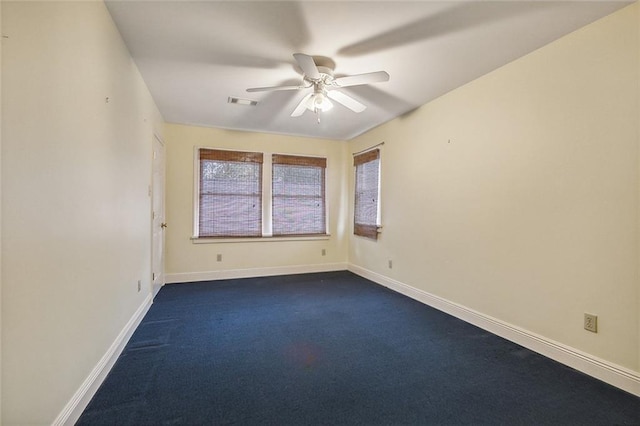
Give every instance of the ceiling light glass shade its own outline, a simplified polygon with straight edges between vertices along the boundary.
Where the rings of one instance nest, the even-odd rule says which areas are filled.
[[[306,107],[312,111],[317,110],[324,112],[328,111],[333,108],[333,104],[324,93],[315,93],[308,99]]]

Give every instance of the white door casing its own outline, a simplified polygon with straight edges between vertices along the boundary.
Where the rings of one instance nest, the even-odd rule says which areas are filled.
[[[152,275],[151,279],[152,285],[152,296],[155,296],[164,283],[164,230],[167,226],[165,220],[165,150],[164,143],[155,135],[153,142],[152,190]]]

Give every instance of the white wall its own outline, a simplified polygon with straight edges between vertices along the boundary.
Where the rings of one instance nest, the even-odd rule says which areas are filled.
[[[150,207],[151,145],[154,132],[162,132],[162,120],[106,9],[102,2],[2,2],[2,30],[9,38],[2,41],[2,356],[2,424],[50,424],[67,404],[131,318],[150,295]],[[143,292],[137,293],[137,281],[141,279]]]
[[[225,130],[168,124],[165,128],[165,139],[167,150],[167,193],[166,218],[168,225],[166,232],[166,265],[167,282],[176,282],[244,276],[339,269],[346,269],[346,244],[347,180],[345,176],[347,147],[346,142]],[[329,228],[330,238],[325,240],[310,240],[285,241],[276,238],[251,242],[221,242],[206,244],[192,243],[193,224],[194,152],[195,147],[209,147],[247,151],[322,156],[327,158],[327,197],[329,208]],[[223,262],[216,262],[217,254],[221,254]],[[321,255],[322,249],[326,249],[326,256]]]
[[[382,275],[634,371],[640,371],[639,361],[638,206],[638,7],[636,3],[493,72],[430,103],[404,117],[398,118],[350,142],[351,152],[384,140],[382,155],[382,213],[384,230],[378,243],[351,236],[348,261],[361,268]],[[599,332],[595,334],[583,330],[583,312],[599,315]],[[387,269],[387,259],[393,259],[393,269]]]

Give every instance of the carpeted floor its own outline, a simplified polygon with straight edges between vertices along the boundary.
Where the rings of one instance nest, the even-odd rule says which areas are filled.
[[[423,425],[597,425],[640,424],[640,399],[434,309],[347,272],[326,273],[169,285],[162,288],[145,318],[77,424],[81,425]]]

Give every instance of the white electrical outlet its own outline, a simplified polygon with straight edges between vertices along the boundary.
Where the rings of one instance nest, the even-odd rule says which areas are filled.
[[[584,316],[584,329],[592,332],[597,333],[597,315],[585,313]]]
[[[217,262],[221,262],[222,260],[222,254],[217,254]]]
[[[326,256],[326,249],[322,249],[321,252],[322,256]]]
[[[388,268],[391,269],[393,268],[393,264],[392,260],[388,260]]]

